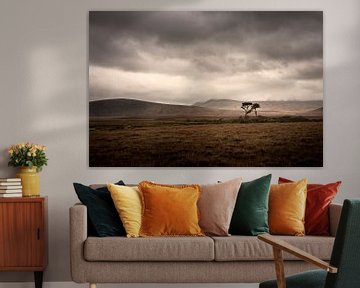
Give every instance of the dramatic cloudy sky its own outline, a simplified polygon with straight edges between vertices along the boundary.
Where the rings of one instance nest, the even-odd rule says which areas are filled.
[[[102,12],[92,11],[89,16],[89,86],[90,100],[109,98],[128,98],[168,103],[190,104],[211,99],[234,99],[242,101],[281,100],[323,100],[323,25],[322,12]]]

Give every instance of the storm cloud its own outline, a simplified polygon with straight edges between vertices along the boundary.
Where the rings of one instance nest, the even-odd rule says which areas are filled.
[[[89,15],[89,84],[90,100],[109,98],[129,98],[168,103],[191,104],[212,99],[258,100],[323,100],[323,13],[316,11],[254,12],[138,12],[120,11],[116,12],[92,11]]]

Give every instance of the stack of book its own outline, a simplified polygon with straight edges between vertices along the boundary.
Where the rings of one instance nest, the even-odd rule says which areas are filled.
[[[0,178],[0,198],[11,197],[22,197],[22,190],[21,179],[19,178]]]

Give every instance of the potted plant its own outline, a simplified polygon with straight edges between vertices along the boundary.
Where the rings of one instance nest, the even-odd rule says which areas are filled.
[[[9,146],[8,152],[10,156],[10,161],[8,162],[8,166],[19,167],[17,177],[21,178],[22,186],[22,193],[24,197],[38,196],[40,195],[39,182],[39,176],[38,172],[42,171],[42,167],[47,165],[48,160],[45,153],[46,147],[42,145],[35,144],[27,142],[29,143],[22,143]]]

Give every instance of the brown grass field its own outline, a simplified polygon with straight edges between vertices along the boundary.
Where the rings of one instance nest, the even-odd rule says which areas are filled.
[[[262,118],[246,121],[242,121],[238,119],[217,120],[205,119],[194,119],[190,120],[182,119],[156,120],[148,119],[90,119],[89,130],[89,166],[94,167],[248,167],[323,167],[323,120],[294,118],[284,117],[286,118]]]

